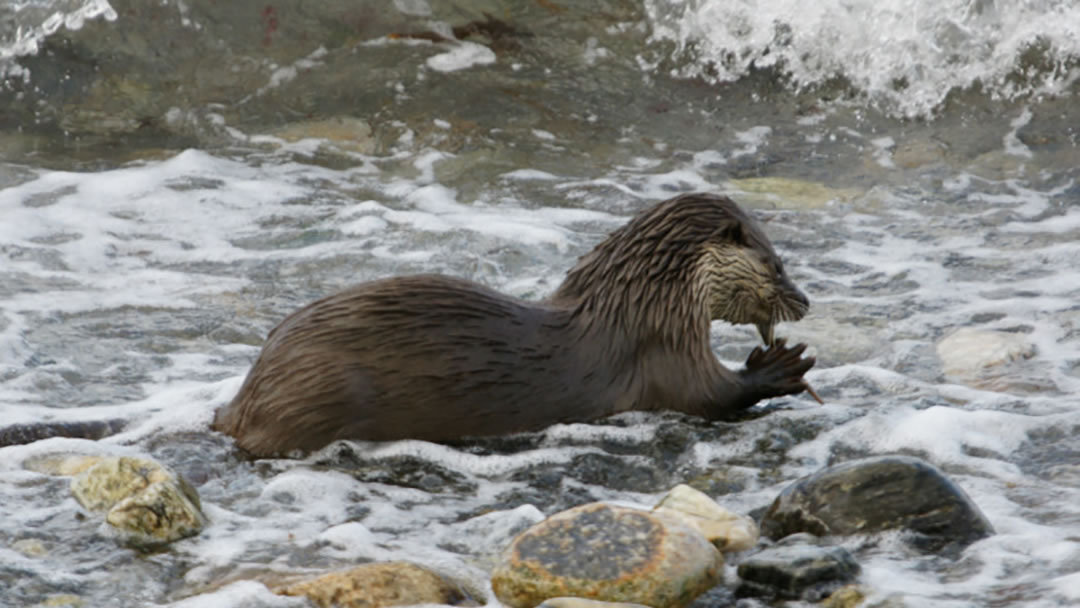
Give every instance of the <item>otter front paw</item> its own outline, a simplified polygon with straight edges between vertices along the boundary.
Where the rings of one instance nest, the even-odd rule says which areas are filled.
[[[776,339],[772,346],[765,350],[757,346],[748,357],[745,369],[740,372],[748,389],[761,399],[799,393],[812,390],[802,376],[815,365],[815,357],[801,357],[807,346],[801,343],[787,349],[785,339]]]

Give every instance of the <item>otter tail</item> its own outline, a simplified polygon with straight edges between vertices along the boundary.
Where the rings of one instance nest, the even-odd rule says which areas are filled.
[[[128,421],[121,419],[98,421],[46,422],[19,424],[0,428],[0,447],[25,444],[52,437],[61,437],[97,440],[123,430]]]

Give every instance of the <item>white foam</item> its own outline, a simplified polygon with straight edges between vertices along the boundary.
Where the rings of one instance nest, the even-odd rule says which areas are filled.
[[[257,90],[254,95],[260,96],[296,79],[299,74],[325,64],[320,60],[328,54],[327,48],[320,46],[307,55],[295,61],[289,65],[281,67],[271,66],[272,71],[269,76],[267,84]]]
[[[1029,107],[1024,107],[1020,115],[1009,124],[1013,128],[1003,137],[1004,153],[1024,158],[1029,158],[1033,157],[1033,153],[1030,148],[1021,142],[1018,137],[1018,131],[1029,123],[1033,116]]]
[[[528,181],[534,180],[545,181],[553,181],[561,178],[549,172],[533,169],[519,169],[501,174],[500,178],[505,180]]]
[[[459,41],[454,44],[449,51],[429,57],[426,62],[427,67],[440,72],[450,72],[462,70],[477,66],[492,64],[496,61],[496,54],[487,47],[476,43],[465,41]]]
[[[202,594],[167,604],[150,604],[158,606],[168,606],[172,608],[250,608],[258,607],[275,608],[301,608],[310,605],[306,598],[285,596],[275,594],[264,585],[255,581],[238,581],[211,592]]]
[[[0,78],[17,76],[28,77],[29,73],[14,63],[14,59],[21,56],[37,54],[42,41],[63,27],[69,30],[80,30],[87,20],[102,18],[108,21],[115,21],[118,15],[107,0],[82,0],[58,6],[53,3],[14,3],[14,7],[3,9],[13,11],[12,21],[17,22],[18,27],[14,28],[14,35],[7,39],[0,39]]]
[[[541,448],[519,453],[480,455],[466,453],[449,446],[414,440],[403,440],[389,443],[355,441],[350,443],[356,447],[365,459],[375,461],[405,456],[441,464],[453,470],[484,477],[491,477],[541,464],[560,463],[570,462],[576,455],[599,452],[597,448],[589,447],[561,447]],[[327,456],[322,452],[316,452],[310,459],[318,460]],[[329,454],[334,453],[331,446]]]
[[[796,86],[822,84],[841,74],[872,100],[906,116],[923,115],[936,109],[951,90],[980,83],[996,96],[1010,97],[1029,92],[1060,93],[1077,75],[1067,67],[1070,57],[1080,56],[1080,4],[1056,1],[971,3],[967,1],[907,0],[824,0],[810,4],[797,0],[752,0],[740,3],[723,0],[692,0],[685,2],[648,0],[645,4],[655,42],[675,42],[672,54],[680,66],[675,73],[715,81],[733,81],[746,75],[753,69],[776,67],[790,75]],[[1023,65],[1023,56],[1033,46],[1045,46],[1051,68],[1027,84],[1010,83],[1007,76]],[[644,66],[654,70],[659,60]]]

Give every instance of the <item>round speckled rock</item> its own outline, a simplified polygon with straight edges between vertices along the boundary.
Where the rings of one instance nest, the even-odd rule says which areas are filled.
[[[638,603],[657,608],[673,608],[687,605],[697,596],[720,582],[723,560],[718,550],[697,531],[679,522],[655,516],[650,512],[600,503],[590,503],[552,516],[528,529],[512,541],[492,575],[492,585],[498,600],[514,608],[532,608],[551,598],[570,596],[612,602]]]

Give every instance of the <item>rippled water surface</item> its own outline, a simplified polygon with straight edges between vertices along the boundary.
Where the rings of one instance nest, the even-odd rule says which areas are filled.
[[[120,2],[36,4],[89,19],[45,38],[40,12],[1,12],[0,26],[22,19],[23,35],[2,28],[0,147],[0,417],[5,425],[42,420],[131,420],[125,431],[98,442],[59,438],[0,450],[0,605],[34,605],[78,595],[86,605],[293,606],[250,580],[327,570],[370,560],[405,559],[436,567],[495,607],[487,580],[494,559],[512,535],[549,513],[595,499],[651,503],[674,484],[690,482],[742,514],[764,507],[792,480],[833,463],[871,454],[914,453],[942,468],[969,493],[998,531],[955,558],[917,554],[890,537],[844,541],[858,559],[871,606],[1068,606],[1080,602],[1080,165],[1074,70],[1079,17],[1070,2],[823,2],[805,20],[786,2],[607,2],[588,9],[558,2],[467,2],[444,4],[401,0],[360,7],[340,19],[346,35],[310,13],[294,27],[292,3],[250,17],[253,33],[198,2],[157,2],[151,16]],[[268,331],[297,306],[362,280],[423,271],[458,275],[531,300],[552,292],[573,262],[637,210],[679,192],[723,192],[755,211],[812,305],[805,320],[780,326],[777,334],[808,343],[819,362],[807,377],[827,403],[821,407],[804,395],[772,401],[769,414],[739,423],[712,423],[670,414],[630,414],[593,424],[559,425],[532,435],[447,445],[414,442],[337,444],[304,460],[243,461],[228,439],[206,430],[215,409],[232,398]],[[26,460],[59,452],[151,455],[182,473],[198,489],[211,522],[203,534],[145,555],[119,546],[96,515],[85,515],[61,478],[26,471]],[[758,340],[753,329],[715,323],[712,344],[720,359],[737,368]],[[162,41],[144,65],[107,63],[133,49],[144,26]],[[987,332],[975,348],[951,355],[949,338],[959,330]],[[218,49],[195,63],[170,35]],[[895,32],[894,46],[878,42],[885,30]],[[94,56],[100,71],[79,71]]]

